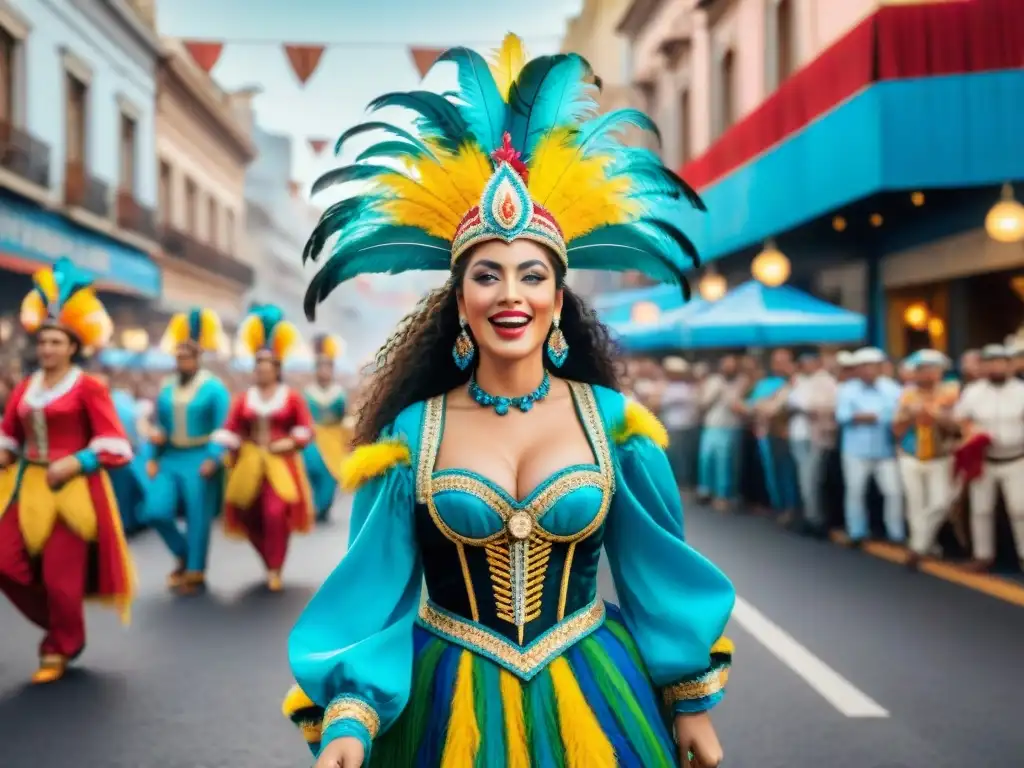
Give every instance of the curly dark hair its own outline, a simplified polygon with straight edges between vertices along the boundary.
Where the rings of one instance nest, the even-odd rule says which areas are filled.
[[[452,348],[460,330],[457,301],[470,259],[468,253],[456,263],[451,276],[444,286],[428,293],[402,321],[377,354],[371,385],[360,400],[354,438],[356,444],[368,444],[377,440],[383,430],[408,406],[452,390],[468,382],[472,369],[461,370],[453,363]],[[607,329],[581,298],[565,285],[566,269],[558,259],[552,259],[557,287],[564,291],[560,326],[571,351],[562,368],[554,369],[545,355],[544,365],[560,377],[589,384],[615,388],[619,387],[620,373],[617,352]]]

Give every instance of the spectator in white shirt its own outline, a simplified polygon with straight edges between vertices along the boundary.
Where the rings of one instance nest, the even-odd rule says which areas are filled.
[[[670,440],[668,454],[680,491],[688,495],[696,489],[697,456],[701,428],[699,392],[688,363],[680,357],[667,357],[661,362],[667,379],[660,396],[661,420],[668,431]]]
[[[995,511],[997,490],[1001,491],[1011,526],[1019,559],[1024,565],[1024,383],[1011,375],[1011,356],[1009,350],[999,345],[989,345],[982,350],[984,379],[965,390],[956,410],[965,438],[981,432],[991,438],[982,475],[970,483],[971,534],[975,567],[980,570],[990,569],[995,557]]]
[[[803,511],[802,527],[809,533],[819,535],[825,533],[826,521],[823,509],[823,493],[828,454],[834,446],[834,414],[836,401],[837,383],[824,366],[822,359],[817,355],[803,355],[800,359],[801,372],[789,394],[788,405],[790,410],[789,433],[791,451],[796,464],[797,476]]]
[[[702,386],[700,402],[703,415],[703,429],[700,440],[698,472],[699,496],[710,499],[717,510],[726,510],[735,499],[738,484],[740,439],[742,428],[742,403],[747,386],[747,379],[740,374],[737,357],[728,355],[720,360],[719,373],[709,377]]]

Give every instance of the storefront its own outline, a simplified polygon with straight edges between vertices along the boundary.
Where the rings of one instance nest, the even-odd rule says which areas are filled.
[[[31,273],[65,256],[92,275],[119,332],[146,323],[150,305],[161,295],[161,273],[149,255],[113,239],[79,226],[57,213],[40,208],[13,196],[0,193],[0,314],[10,317],[16,315],[21,301],[31,286]]]

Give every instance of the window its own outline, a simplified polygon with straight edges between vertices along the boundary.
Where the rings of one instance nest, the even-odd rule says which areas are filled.
[[[15,98],[17,55],[18,40],[11,35],[6,29],[0,26],[0,125],[5,126],[13,122],[15,110]]]
[[[681,92],[679,106],[679,135],[680,139],[679,154],[679,159],[681,164],[687,163],[691,158],[691,141],[690,98],[689,89],[685,89]]]
[[[207,239],[209,244],[215,248],[219,247],[219,209],[218,204],[215,198],[211,196],[208,200],[208,204]]]
[[[136,178],[136,121],[128,115],[122,113],[120,129],[120,190],[134,194]]]
[[[87,84],[70,73],[66,73],[67,100],[66,111],[66,153],[68,165],[84,166],[86,159],[86,129],[88,90]]]
[[[194,235],[197,227],[198,203],[198,194],[195,182],[191,179],[186,179],[185,184],[185,223],[186,233],[190,235]]]
[[[235,255],[235,233],[236,224],[234,211],[228,209],[225,213],[225,252],[231,255]]]
[[[725,52],[719,64],[719,89],[718,124],[715,132],[716,138],[725,132],[735,121],[735,100],[736,96],[735,79],[736,75],[735,54],[731,49]]]
[[[776,57],[775,67],[776,71],[776,87],[785,81],[794,70],[794,23],[791,0],[778,0],[775,9]]]
[[[159,168],[158,213],[160,223],[166,226],[171,224],[173,220],[173,215],[172,202],[173,198],[172,183],[172,173],[170,165],[165,161],[160,161]]]

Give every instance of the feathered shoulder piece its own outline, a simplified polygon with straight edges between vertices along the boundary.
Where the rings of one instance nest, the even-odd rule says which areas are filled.
[[[32,333],[47,327],[60,328],[76,338],[87,354],[101,348],[109,342],[113,332],[112,322],[104,307],[92,289],[92,278],[80,270],[70,259],[62,258],[51,268],[40,270],[33,275],[33,289],[22,301],[20,317],[23,326],[27,332]]]
[[[217,351],[221,349],[224,341],[222,325],[219,317],[213,310],[206,308],[195,308],[186,313],[179,313],[173,316],[164,334],[161,344],[165,351],[171,351],[182,345],[190,345],[202,351]]]
[[[669,444],[668,432],[661,422],[650,410],[640,403],[631,399],[626,399],[622,421],[613,432],[613,439],[618,444],[623,444],[635,437],[646,437],[663,450],[667,448]]]
[[[267,355],[280,362],[285,360],[289,354],[297,350],[301,340],[298,330],[293,324],[285,320],[282,311],[277,306],[266,304],[255,304],[250,307],[249,312],[239,328],[239,340],[244,349],[252,356]]]
[[[684,273],[699,261],[692,242],[673,223],[681,200],[704,210],[698,195],[651,150],[623,145],[619,133],[629,127],[657,134],[653,121],[638,110],[624,109],[598,115],[594,96],[600,85],[589,64],[577,54],[556,54],[527,60],[520,39],[510,34],[490,62],[468,48],[453,48],[437,60],[457,66],[458,90],[444,95],[422,90],[384,94],[369,104],[370,111],[399,106],[416,114],[414,132],[376,118],[350,128],[338,139],[336,154],[355,136],[372,132],[388,134],[359,154],[354,163],[328,172],[314,184],[313,193],[344,182],[363,182],[363,190],[326,209],[306,246],[303,258],[317,260],[329,239],[336,237],[329,256],[308,287],[304,308],[312,320],[316,307],[337,285],[360,274],[448,269],[475,244],[491,240],[531,239],[548,247],[564,264],[583,269],[638,270],[659,281],[679,283],[687,291]]]
[[[359,446],[346,458],[341,468],[340,484],[345,492],[353,492],[372,479],[382,476],[395,467],[411,465],[411,451],[405,440],[386,438],[371,444]]]

